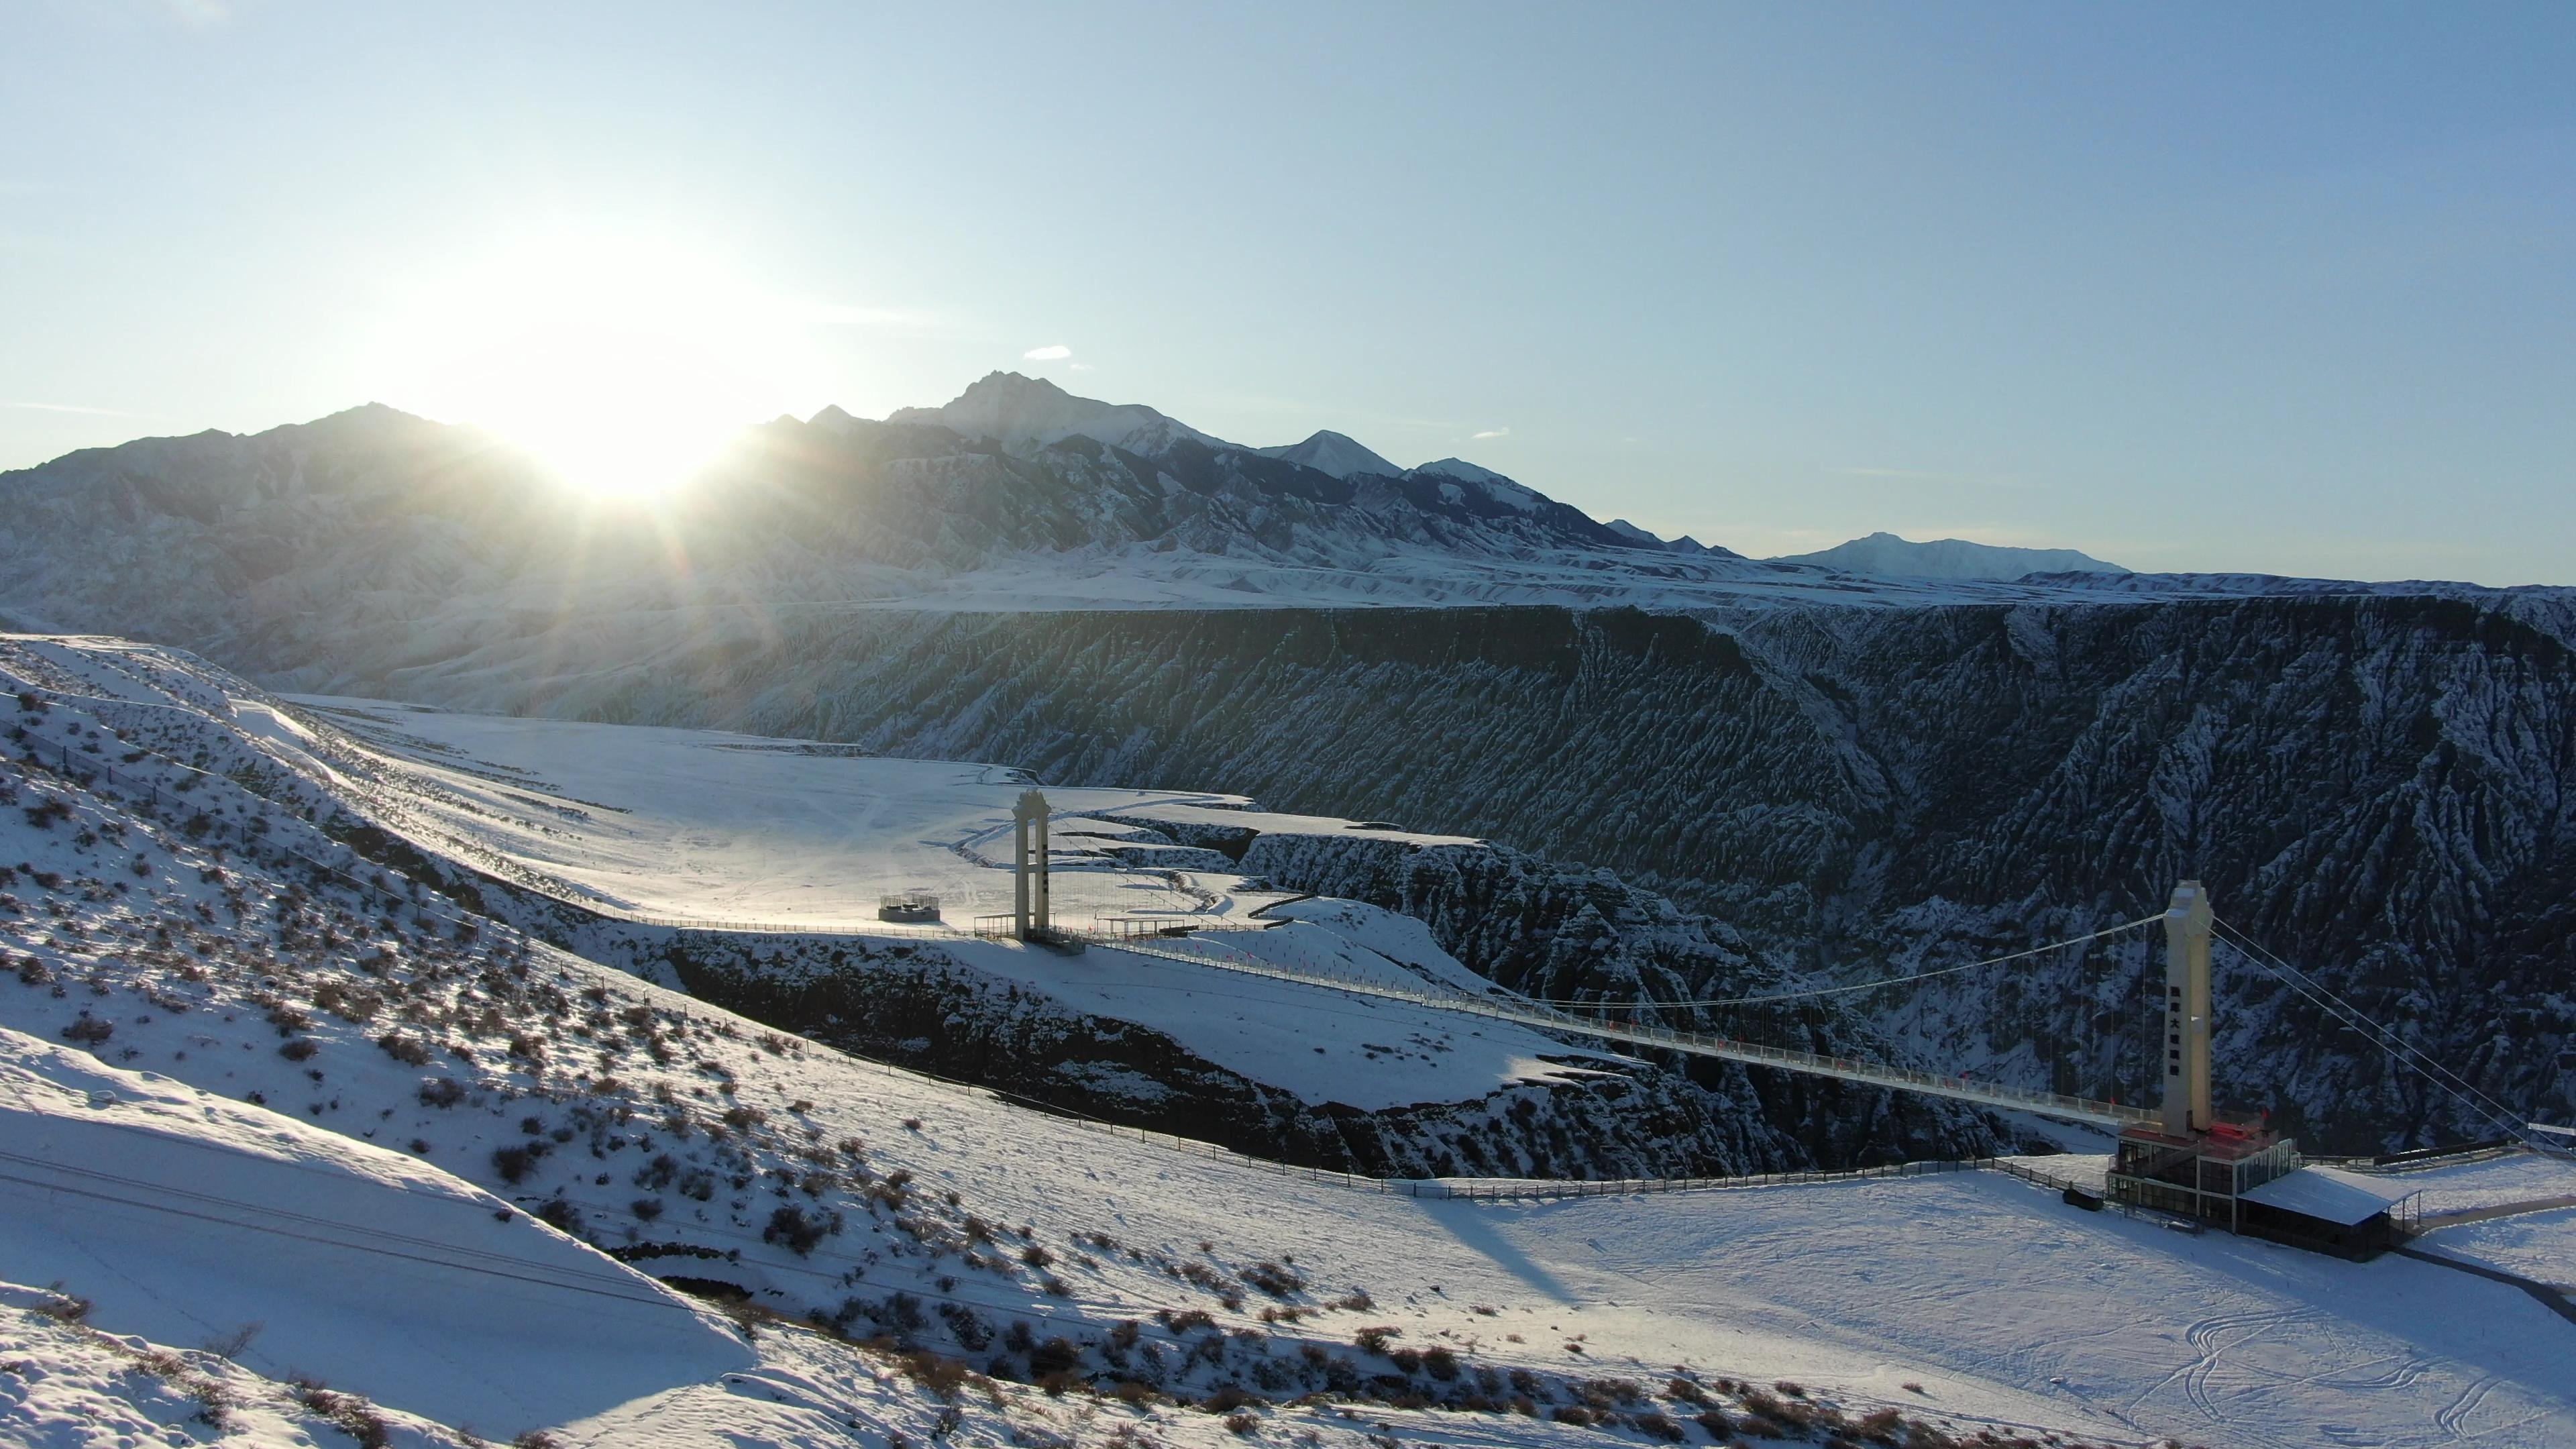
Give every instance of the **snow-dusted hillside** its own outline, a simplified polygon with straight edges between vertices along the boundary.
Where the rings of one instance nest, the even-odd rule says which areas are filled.
[[[82,1052],[9,1031],[0,1056],[0,1261],[18,1281],[80,1283],[102,1320],[161,1342],[190,1342],[256,1326],[234,1359],[278,1379],[367,1380],[372,1399],[443,1423],[473,1422],[506,1405],[508,1424],[537,1427],[585,1417],[659,1390],[753,1367],[756,1359],[729,1324],[684,1296],[527,1216],[418,1157],[182,1085],[160,1074],[109,1069]],[[175,1002],[192,982],[162,988]]]
[[[0,1069],[13,1081],[8,1151],[39,1160],[0,1202],[0,1230],[93,1307],[10,1289],[0,1399],[60,1442],[107,1442],[90,1424],[168,1424],[221,1389],[244,1442],[291,1442],[298,1423],[380,1421],[384,1443],[458,1443],[457,1426],[396,1411],[407,1400],[511,1434],[562,1403],[515,1402],[495,1385],[588,1343],[513,1350],[506,1326],[455,1336],[437,1365],[367,1349],[454,1305],[501,1307],[463,1272],[415,1291],[344,1269],[341,1296],[263,1285],[379,1232],[632,1282],[527,1214],[641,1272],[740,1303],[744,1339],[674,1307],[680,1341],[618,1365],[655,1383],[553,1429],[564,1443],[1064,1442],[1583,1443],[1619,1436],[1770,1441],[1802,1419],[1925,1446],[2025,1427],[2129,1444],[2171,1436],[2217,1444],[2544,1442],[2576,1432],[2561,1321],[2510,1287],[2404,1258],[2357,1265],[2087,1213],[1995,1173],[1524,1204],[1419,1201],[1075,1123],[836,1052],[538,941],[476,909],[465,881],[368,857],[352,792],[391,789],[332,764],[332,715],[298,713],[188,661],[97,645],[17,644],[8,665],[39,702],[14,716],[0,857],[15,857],[0,905]],[[151,1242],[64,1196],[81,1171],[112,1171],[164,1208],[221,1197],[228,1211],[333,1240],[245,1261],[215,1237]],[[364,1312],[372,1284],[383,1302],[340,1341],[327,1393],[282,1383],[304,1313]],[[1427,962],[1424,943],[1381,915],[1331,905],[1307,920]],[[275,1321],[233,1348],[242,1367],[163,1349],[228,1338],[264,1311]],[[109,1165],[91,1139],[131,1122],[157,1145]],[[514,1206],[512,1221],[470,1213],[478,1189]],[[625,1392],[584,1375],[555,1394]],[[1166,798],[1145,813],[1225,812]],[[181,1165],[212,1151],[222,1174]]]

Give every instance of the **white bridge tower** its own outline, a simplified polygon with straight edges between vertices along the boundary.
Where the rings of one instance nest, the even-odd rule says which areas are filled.
[[[2199,881],[2183,881],[2174,890],[2164,919],[2168,946],[2165,998],[2165,1066],[2162,1113],[2164,1131],[2176,1137],[2209,1130],[2214,1122],[2211,1099],[2211,956],[2214,913],[2207,890]]]
[[[1015,852],[1015,935],[1022,941],[1043,940],[1052,933],[1049,893],[1049,831],[1050,809],[1042,793],[1032,788],[1020,794],[1013,812]]]

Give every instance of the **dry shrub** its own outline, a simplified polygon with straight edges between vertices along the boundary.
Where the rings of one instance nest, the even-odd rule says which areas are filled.
[[[927,1350],[918,1350],[901,1356],[898,1367],[901,1373],[943,1399],[954,1399],[959,1389],[973,1377],[972,1370],[964,1363]]]
[[[1304,1289],[1304,1279],[1292,1269],[1274,1261],[1265,1260],[1240,1271],[1238,1275],[1243,1282],[1273,1297],[1286,1298]]]
[[[299,1402],[316,1414],[351,1436],[364,1449],[383,1449],[390,1444],[390,1425],[365,1399],[357,1395],[334,1392],[310,1381],[299,1384],[293,1393]]]
[[[428,1065],[432,1058],[430,1047],[420,1039],[389,1031],[379,1038],[377,1045],[398,1062],[408,1066],[421,1067]]]

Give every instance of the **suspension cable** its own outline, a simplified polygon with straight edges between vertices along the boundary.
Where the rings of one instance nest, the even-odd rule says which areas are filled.
[[[2057,942],[1953,966],[1862,983],[1726,999],[1610,1001],[1599,1000],[1531,998],[1539,1005],[1562,1007],[1629,1006],[1660,1009],[1739,1006],[1853,993],[1929,979],[2032,957],[2136,929],[2163,920],[2163,911],[2149,916]]]
[[[2342,1008],[2350,1017],[2359,1019],[2388,1049],[2420,1063],[2419,1069],[2438,1078],[2446,1078],[2457,1087],[2454,1096],[2464,1092],[2484,1104],[2493,1120],[2515,1119],[2515,1114],[2441,1062],[2399,1037],[2393,1028],[2383,1027],[2354,1004],[2309,974],[2299,970],[2245,932],[2213,917],[2213,922],[2227,933],[2228,943],[2240,951],[2257,954]]]
[[[2518,1141],[2525,1136],[2519,1120],[2476,1088],[2324,987],[2231,927],[2220,939],[2249,961],[2286,984],[2320,1010],[2366,1037],[2426,1077],[2431,1083]]]

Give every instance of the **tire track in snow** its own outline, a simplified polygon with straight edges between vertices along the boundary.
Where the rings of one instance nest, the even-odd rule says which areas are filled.
[[[2126,1407],[2127,1415],[2134,1415],[2146,1402],[2168,1387],[2178,1385],[2191,1409],[2216,1428],[2231,1428],[2229,1417],[2212,1396],[2210,1379],[2232,1351],[2301,1315],[2295,1310],[2268,1310],[2210,1315],[2193,1322],[2184,1331],[2184,1341],[2195,1351],[2196,1357],[2135,1396]]]
[[[2490,1374],[2477,1377],[2446,1407],[2435,1412],[2435,1423],[2455,1441],[2467,1442],[2475,1437],[2463,1430],[2463,1425],[2501,1381],[2500,1376]]]

